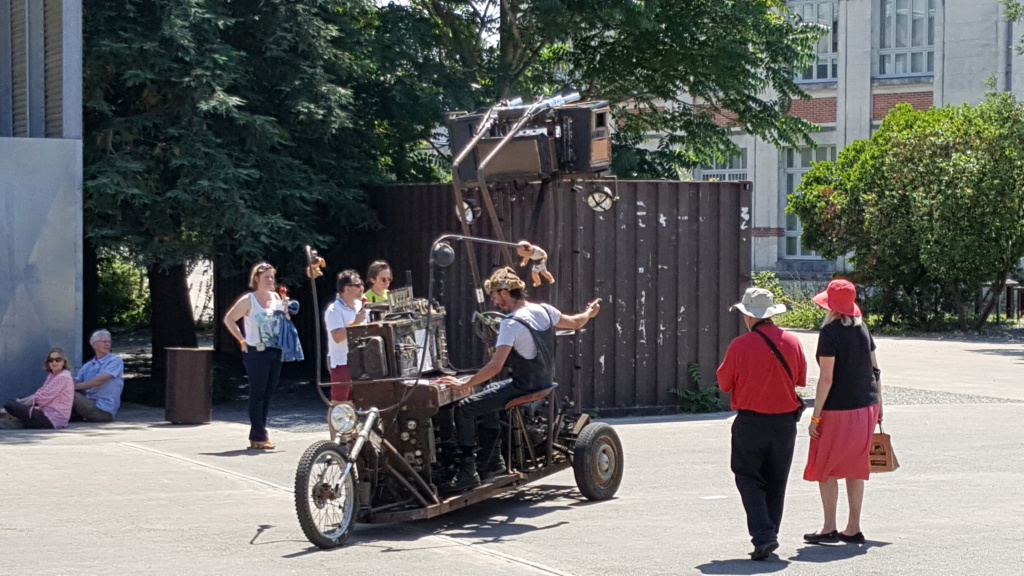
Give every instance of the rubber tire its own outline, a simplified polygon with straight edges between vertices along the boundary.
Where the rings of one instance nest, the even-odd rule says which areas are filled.
[[[621,484],[624,464],[622,446],[617,434],[611,426],[602,422],[587,424],[577,438],[574,447],[573,469],[576,483],[583,496],[592,501],[606,500],[613,497]]]
[[[336,548],[343,545],[349,537],[355,524],[356,513],[359,506],[352,473],[346,478],[345,487],[350,496],[351,502],[348,508],[342,508],[342,518],[337,527],[329,531],[321,530],[314,515],[313,495],[308,493],[311,477],[314,472],[314,466],[321,458],[330,456],[332,452],[338,467],[345,463],[341,447],[334,442],[323,440],[312,444],[300,458],[296,473],[295,484],[295,501],[296,511],[301,528],[309,541],[318,547],[324,549]],[[336,472],[340,476],[343,467]]]

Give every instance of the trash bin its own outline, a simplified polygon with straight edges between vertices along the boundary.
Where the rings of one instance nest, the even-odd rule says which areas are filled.
[[[212,417],[212,382],[213,348],[167,348],[167,373],[165,405],[165,419],[171,423],[182,424],[200,424],[210,422]]]

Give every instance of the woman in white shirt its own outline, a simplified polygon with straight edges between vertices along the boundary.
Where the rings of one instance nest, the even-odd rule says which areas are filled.
[[[267,262],[260,262],[253,267],[250,274],[250,287],[252,291],[245,294],[229,309],[224,318],[224,325],[241,346],[242,357],[249,383],[248,411],[251,424],[249,438],[251,449],[268,450],[277,447],[270,439],[266,427],[270,401],[280,379],[282,356],[282,350],[279,343],[282,327],[282,319],[287,317],[283,300],[275,291],[276,283],[276,269]],[[243,320],[244,334],[239,330],[238,321]]]

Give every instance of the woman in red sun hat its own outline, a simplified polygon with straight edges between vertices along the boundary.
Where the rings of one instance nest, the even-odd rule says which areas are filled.
[[[848,280],[832,280],[825,291],[814,296],[813,301],[827,311],[819,336],[816,355],[820,370],[813,413],[809,424],[810,448],[803,479],[818,482],[825,523],[819,531],[803,535],[806,542],[818,544],[842,542],[860,544],[864,542],[860,521],[865,485],[869,475],[869,453],[874,427],[882,418],[881,396],[874,342],[862,318],[862,313],[856,302],[856,287]],[[838,479],[845,479],[849,509],[848,520],[844,530],[838,532],[836,520],[839,486]]]

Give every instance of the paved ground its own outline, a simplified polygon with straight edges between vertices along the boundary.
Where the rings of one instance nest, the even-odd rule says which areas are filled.
[[[244,450],[247,428],[240,403],[217,408],[214,424],[181,427],[163,423],[161,410],[128,406],[117,423],[101,426],[77,424],[62,432],[0,431],[0,537],[5,555],[0,573],[16,575],[169,574],[343,574],[492,575],[568,574],[602,576],[630,574],[1020,574],[1024,565],[1024,523],[1019,510],[1024,498],[1024,387],[1018,382],[1024,352],[1017,343],[878,338],[887,405],[886,422],[903,466],[894,474],[878,475],[868,483],[864,523],[868,545],[823,547],[802,544],[800,534],[818,528],[820,517],[816,486],[799,479],[808,444],[805,429],[799,435],[780,550],[768,562],[750,563],[742,511],[727,465],[731,412],[704,416],[616,420],[627,458],[626,476],[617,498],[600,504],[582,501],[569,471],[506,497],[487,502],[429,521],[357,528],[349,546],[335,551],[317,551],[304,539],[294,515],[292,485],[296,461],[307,445],[324,436],[321,410],[312,391],[302,388],[275,398],[274,436],[280,450],[257,454]],[[814,333],[800,335],[813,356]]]

